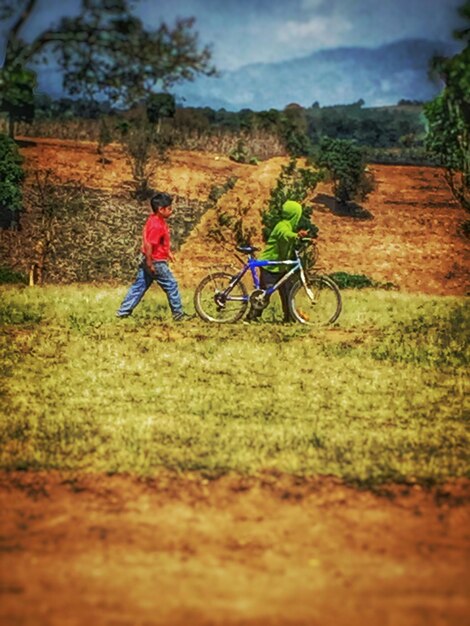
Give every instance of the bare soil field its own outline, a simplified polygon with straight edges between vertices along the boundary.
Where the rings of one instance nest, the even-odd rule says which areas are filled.
[[[320,228],[319,247],[321,264],[327,272],[341,271],[364,274],[378,281],[392,283],[404,291],[444,295],[462,295],[469,292],[470,264],[468,239],[458,230],[469,217],[453,198],[440,168],[409,166],[371,165],[378,187],[362,206],[373,218],[363,220],[341,214],[335,209],[330,185],[322,182],[313,193],[314,221]],[[223,155],[175,151],[166,164],[154,168],[149,182],[155,189],[166,190],[184,197],[206,200],[213,185],[223,185],[229,177],[237,177],[237,184],[219,200],[219,210],[225,211],[238,204],[250,206],[246,219],[258,233],[256,243],[261,244],[261,210],[267,206],[270,192],[287,158],[278,157],[262,162],[258,166],[237,164]],[[95,143],[48,139],[27,139],[21,150],[31,174],[38,168],[51,170],[62,179],[79,181],[88,186],[120,195],[129,186],[131,170],[118,146],[108,146],[106,155],[110,163],[101,164]],[[184,286],[194,287],[198,279],[207,272],[207,266],[227,258],[227,254],[206,238],[208,226],[214,221],[214,211],[208,211],[180,250],[175,272]]]
[[[378,491],[359,490],[328,477],[305,479],[268,473],[254,477],[227,476],[209,482],[197,474],[179,475],[162,473],[150,479],[121,476],[62,474],[58,472],[0,472],[0,625],[5,626],[285,626],[464,626],[470,623],[470,480],[460,480],[427,489],[418,485],[391,485]],[[364,205],[374,218],[363,221],[337,214],[331,202],[331,189],[324,183],[316,191],[314,220],[320,228],[320,253],[325,270],[364,273],[377,280],[392,282],[404,291],[460,296],[468,291],[468,241],[457,231],[467,216],[452,199],[439,169],[422,167],[372,166],[379,186]],[[156,188],[205,200],[212,185],[224,183],[229,176],[238,176],[237,186],[220,201],[224,203],[249,202],[253,208],[248,217],[259,226],[259,213],[285,159],[278,158],[253,166],[236,164],[224,156],[175,152],[150,181]],[[101,165],[94,144],[38,139],[21,147],[30,174],[38,167],[52,170],[64,180],[81,180],[84,184],[119,194],[130,179],[130,170],[118,148],[109,148],[110,164]],[[208,213],[180,250],[176,274],[189,284],[205,265],[220,258],[220,251],[203,239],[212,216]]]
[[[419,626],[469,624],[470,482],[460,481],[427,491],[419,486],[392,486],[379,493],[359,491],[328,478],[308,480],[269,474],[252,479],[229,476],[208,482],[194,476],[164,476],[146,481],[124,476],[64,476],[54,472],[0,474],[1,540],[0,622],[5,625],[52,626],[94,624],[121,626],[150,625],[250,625]]]

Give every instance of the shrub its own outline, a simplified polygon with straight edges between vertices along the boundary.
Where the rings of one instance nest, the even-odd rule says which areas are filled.
[[[22,195],[21,184],[24,178],[24,172],[22,168],[22,158],[14,141],[4,134],[0,134],[0,227],[9,228],[18,224],[19,218],[19,212],[22,206]]]
[[[340,271],[329,274],[329,277],[333,279],[340,289],[361,289],[370,287],[375,288],[389,290],[398,290],[398,288],[395,284],[390,282],[382,283],[371,278],[363,274],[352,274],[341,271]]]
[[[235,148],[229,152],[229,158],[238,163],[257,165],[258,161],[257,157],[251,154],[248,147],[243,139],[239,139]]]
[[[365,200],[375,186],[373,175],[366,167],[364,150],[352,141],[324,137],[320,144],[320,153],[316,163],[327,170],[333,182],[335,197],[344,204],[353,200]]]
[[[13,284],[20,283],[27,284],[27,278],[25,274],[15,271],[9,267],[0,266],[0,284]]]
[[[329,275],[334,281],[340,289],[346,289],[351,288],[360,289],[369,287],[373,287],[377,286],[377,282],[363,274],[350,274],[346,272],[336,272]]]

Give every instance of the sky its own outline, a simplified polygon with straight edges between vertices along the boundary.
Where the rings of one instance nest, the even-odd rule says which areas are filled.
[[[304,56],[320,49],[347,46],[363,46],[374,47],[397,40],[412,37],[422,37],[446,41],[452,41],[452,31],[459,23],[457,8],[463,4],[463,0],[138,0],[135,4],[135,11],[149,27],[156,26],[163,20],[171,24],[178,17],[196,17],[195,27],[201,45],[211,44],[214,64],[221,70],[232,70],[247,64],[278,61]],[[22,35],[30,39],[61,16],[77,14],[80,0],[38,0],[36,9]],[[0,38],[0,59],[2,47]]]
[[[182,0],[160,1],[144,0],[139,11],[146,15],[148,20],[171,19],[177,16],[193,15],[197,18],[196,27],[203,42],[212,42],[215,62],[221,69],[234,69],[250,63],[279,61],[307,55],[319,49],[347,46],[375,46],[410,37],[424,37],[446,41],[452,39],[452,31],[458,23],[457,7],[461,6],[463,0]]]

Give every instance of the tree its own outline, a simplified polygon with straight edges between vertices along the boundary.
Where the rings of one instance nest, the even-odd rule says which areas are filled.
[[[320,143],[320,151],[317,164],[328,171],[332,181],[335,196],[343,206],[353,200],[364,200],[374,188],[374,182],[372,174],[367,170],[365,161],[364,152],[354,141],[324,137]]]
[[[164,118],[170,118],[174,116],[176,108],[173,96],[163,93],[152,95],[143,106],[138,107],[131,112],[127,119],[118,126],[121,132],[121,142],[132,171],[135,197],[144,199],[152,192],[149,188],[149,165],[152,155],[160,164],[166,160],[168,151],[172,143],[172,138],[167,129],[160,124]]]
[[[460,53],[449,59],[443,58],[434,59],[432,67],[434,72],[437,72],[445,84],[443,91],[432,101],[423,107],[428,124],[426,143],[428,150],[438,158],[438,162],[445,168],[445,176],[454,196],[466,210],[470,212],[470,54],[470,26],[455,32],[456,37],[466,42],[466,46]],[[468,0],[458,11],[470,23],[470,2]]]
[[[281,120],[280,130],[288,153],[293,157],[307,156],[311,154],[312,150],[312,146],[308,134],[308,127],[305,110],[299,105],[293,103],[285,107]]]
[[[62,18],[59,23],[40,33],[30,44],[23,40],[22,33],[39,0],[22,0],[17,5],[16,14],[11,7],[10,0],[0,0],[0,20],[9,18],[10,27],[8,32],[5,59],[0,76],[0,84],[2,88],[2,108],[9,112],[4,103],[10,101],[12,92],[21,86],[21,76],[34,61],[43,61],[52,55],[56,58],[63,72],[63,87],[71,95],[83,95],[91,99],[102,96],[118,106],[129,107],[159,89],[166,90],[180,81],[191,80],[199,73],[210,75],[215,74],[215,69],[210,63],[211,51],[207,46],[200,49],[197,35],[193,30],[194,18],[178,19],[173,28],[164,23],[154,30],[147,30],[140,19],[131,13],[128,0],[83,0],[79,16]]]
[[[0,111],[5,111],[8,115],[8,133],[11,138],[14,134],[14,123],[17,121],[24,121],[29,122],[33,119],[35,110],[34,101],[34,89],[36,81],[35,73],[19,66],[14,66],[8,69],[4,69],[0,70]]]
[[[10,228],[18,225],[18,216],[22,206],[22,196],[21,183],[24,178],[24,173],[22,167],[22,158],[15,143],[10,138],[3,134],[0,134],[0,227],[6,228]]]

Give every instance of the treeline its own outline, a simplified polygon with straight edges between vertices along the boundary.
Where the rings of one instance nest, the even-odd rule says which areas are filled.
[[[255,111],[244,109],[234,112],[223,109],[215,110],[208,107],[200,108],[176,106],[174,115],[163,123],[170,125],[179,145],[183,147],[204,149],[205,140],[210,146],[212,137],[235,136],[243,137],[245,145],[242,149],[230,148],[236,158],[245,159],[244,151],[257,158],[266,158],[273,155],[269,152],[260,154],[260,137],[271,138],[270,144],[276,153],[281,149],[294,156],[310,156],[314,154],[324,137],[353,141],[366,149],[369,161],[402,163],[407,162],[426,163],[432,161],[424,149],[425,127],[422,102],[404,100],[393,106],[370,108],[365,107],[363,99],[353,104],[321,107],[317,102],[307,108],[293,103],[282,110]],[[131,112],[113,108],[110,103],[67,98],[53,99],[45,95],[35,97],[34,118],[28,125],[23,123],[19,129],[20,134],[49,134],[46,127],[54,125],[54,134],[67,138],[98,140],[101,129],[100,120],[107,119],[107,128],[112,140],[119,141],[120,124]],[[257,137],[256,145],[250,145],[250,137]],[[67,128],[75,130],[75,135],[67,134]],[[272,142],[274,136],[279,142]]]

